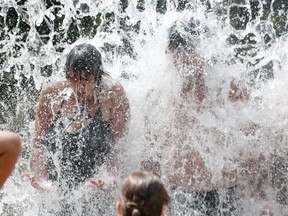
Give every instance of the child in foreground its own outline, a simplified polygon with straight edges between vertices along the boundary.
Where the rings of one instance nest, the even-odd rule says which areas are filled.
[[[163,184],[159,178],[155,175],[151,173],[147,172],[134,172],[124,179],[120,188],[118,200],[117,205],[118,216],[164,216],[165,211],[169,203],[169,196]]]

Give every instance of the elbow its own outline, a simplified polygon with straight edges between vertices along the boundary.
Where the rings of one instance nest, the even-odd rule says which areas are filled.
[[[18,158],[19,155],[21,151],[21,140],[19,136],[19,135],[13,132],[8,131],[5,131],[1,132],[1,137],[0,144],[2,144],[4,150],[3,153],[6,154],[6,153],[10,155],[10,156],[14,158]]]

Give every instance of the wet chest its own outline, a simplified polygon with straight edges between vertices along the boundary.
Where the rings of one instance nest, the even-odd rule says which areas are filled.
[[[95,116],[98,108],[99,109],[101,110],[101,117],[104,121],[109,122],[111,117],[111,113],[109,103],[109,101],[105,100],[101,102],[102,103],[92,101],[88,103],[84,106],[80,106],[71,98],[61,103],[57,103],[53,108],[54,113],[60,113],[60,117],[59,121],[64,125],[65,131],[66,132],[70,134],[75,134],[80,133],[84,129],[88,127],[92,120]]]

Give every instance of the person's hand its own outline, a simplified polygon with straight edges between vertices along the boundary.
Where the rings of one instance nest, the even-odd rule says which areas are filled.
[[[97,179],[91,179],[83,185],[84,189],[93,188],[93,189],[97,189],[101,191],[112,191],[115,187],[116,189],[117,184],[117,180],[116,179],[106,180],[104,181],[103,179],[99,178]]]
[[[34,176],[29,173],[25,173],[24,176],[29,177],[27,178],[31,181],[31,185],[35,188],[42,192],[55,192],[59,191],[59,188],[55,186],[50,184],[49,182],[45,182],[40,180]]]

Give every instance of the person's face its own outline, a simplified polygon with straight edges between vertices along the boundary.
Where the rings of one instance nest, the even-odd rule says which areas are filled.
[[[70,70],[67,75],[68,82],[69,82],[73,90],[77,97],[77,100],[81,102],[82,102],[93,97],[96,85],[96,81],[95,77],[91,74],[90,74],[85,71],[81,71],[76,73]]]

